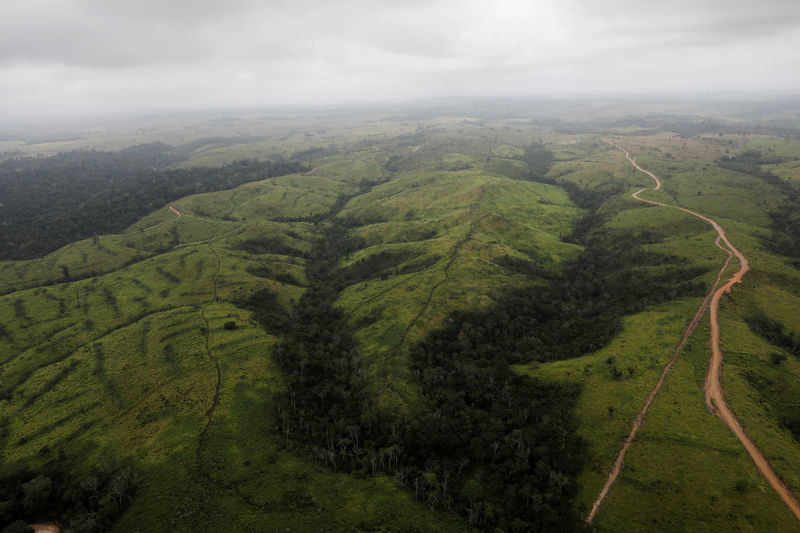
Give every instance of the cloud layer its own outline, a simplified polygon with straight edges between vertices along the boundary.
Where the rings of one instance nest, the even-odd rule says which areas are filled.
[[[758,3],[740,0],[645,2],[629,0],[541,0],[536,2],[503,0],[339,0],[335,3],[304,0],[28,0],[0,6],[0,113],[5,117],[45,114],[77,115],[102,112],[393,100],[446,95],[536,95],[693,92],[715,90],[797,92],[800,68],[800,4],[794,1],[766,0]]]

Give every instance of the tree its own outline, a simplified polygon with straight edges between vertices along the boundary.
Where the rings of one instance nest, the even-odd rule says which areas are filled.
[[[2,533],[34,533],[35,531],[33,528],[29,527],[25,521],[17,520],[7,525],[2,531]]]
[[[24,495],[23,500],[23,505],[27,513],[37,513],[50,497],[52,493],[52,481],[48,476],[40,475],[35,478],[22,485]]]

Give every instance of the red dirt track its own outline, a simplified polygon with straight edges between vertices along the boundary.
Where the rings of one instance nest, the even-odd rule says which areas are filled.
[[[693,318],[688,324],[671,360],[665,366],[657,383],[648,396],[642,409],[634,419],[632,429],[622,446],[607,480],[597,497],[586,519],[586,523],[591,523],[613,484],[621,472],[626,452],[642,425],[646,412],[664,383],[667,374],[676,361],[687,340],[691,335],[707,309],[710,309],[711,341],[712,354],[704,384],[705,402],[709,411],[726,423],[745,448],[758,469],[794,514],[800,521],[800,502],[779,478],[761,452],[746,433],[741,423],[729,407],[720,381],[720,372],[723,356],[720,347],[720,330],[718,317],[719,303],[723,294],[730,291],[733,286],[741,281],[745,273],[750,269],[748,260],[729,240],[724,230],[716,221],[688,209],[641,198],[640,193],[649,190],[659,190],[662,184],[656,175],[640,167],[627,151],[614,143],[608,143],[625,153],[627,160],[638,170],[650,176],[657,184],[652,188],[643,188],[631,195],[637,200],[651,204],[680,210],[708,222],[718,234],[714,244],[727,254],[726,260],[719,272],[710,293],[704,300]],[[722,286],[718,287],[723,274],[735,255],[741,268]]]

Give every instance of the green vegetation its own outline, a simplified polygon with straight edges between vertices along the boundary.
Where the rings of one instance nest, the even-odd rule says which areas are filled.
[[[141,131],[90,137],[97,152],[74,152],[71,139],[36,148],[53,157],[21,158],[39,153],[22,143],[3,156],[2,175],[32,177],[9,190],[22,202],[2,202],[6,258],[43,257],[0,261],[0,516],[4,522],[58,519],[76,528],[123,531],[196,530],[389,531],[578,531],[632,422],[725,259],[708,224],[677,210],[643,205],[629,194],[651,184],[596,132],[618,132],[618,142],[663,180],[663,189],[642,196],[704,212],[718,221],[754,268],[722,303],[723,383],[734,412],[790,488],[800,487],[795,461],[800,449],[800,360],[796,356],[800,276],[797,268],[796,185],[787,177],[798,146],[777,123],[653,115],[631,119],[593,118],[556,106],[563,120],[489,112],[480,120],[448,114],[348,118],[324,115],[199,124],[192,129],[154,126],[141,146]],[[708,352],[707,320],[694,333],[649,412],[618,481],[596,517],[596,531],[791,531],[800,529],[726,427],[705,410],[702,390]],[[41,234],[17,231],[23,211],[30,221],[50,217]],[[53,199],[63,180],[81,184]],[[81,203],[86,217],[66,224]]]
[[[0,473],[0,500],[3,504],[0,510],[0,523],[7,524],[21,523],[26,524],[49,520],[54,514],[66,518],[74,531],[81,533],[97,533],[108,530],[130,504],[137,487],[137,474],[130,467],[112,468],[107,467],[101,471],[93,471],[78,480],[71,479],[57,459],[45,465],[40,472],[34,473],[16,464],[4,464]]]
[[[172,152],[176,149],[159,143],[142,145],[117,152],[70,152],[46,159],[20,158],[0,162],[0,195],[4,200],[2,208],[4,237],[0,245],[0,259],[27,259],[48,253],[72,241],[121,230],[155,209],[188,194],[228,189],[247,182],[307,170],[300,163],[281,161],[269,162],[241,161],[213,169],[203,168],[160,170],[183,159]],[[69,279],[69,272],[64,266],[63,279]]]

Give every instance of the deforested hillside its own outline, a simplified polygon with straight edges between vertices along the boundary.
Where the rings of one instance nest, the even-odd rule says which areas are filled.
[[[736,166],[718,134],[655,132],[583,122],[557,129],[528,119],[337,117],[240,124],[231,139],[202,130],[194,141],[153,129],[146,170],[135,165],[116,179],[114,169],[143,147],[27,159],[7,158],[0,164],[30,181],[14,187],[46,187],[48,195],[26,197],[24,205],[45,218],[49,209],[64,216],[51,227],[35,220],[29,243],[22,228],[6,237],[12,260],[0,261],[0,522],[58,520],[78,531],[252,530],[337,531],[694,531],[796,529],[797,523],[725,424],[706,410],[703,390],[710,331],[707,313],[701,317],[659,390],[591,527],[584,524],[635,418],[712,287],[738,269],[715,244],[714,227],[676,206],[714,219],[749,260],[752,270],[720,303],[724,389],[731,408],[791,491],[800,485],[800,475],[790,459],[798,452],[795,343],[800,327],[793,312],[800,278],[791,249],[791,212],[796,203],[788,159],[761,158]],[[735,137],[739,150],[795,149],[766,134],[754,139]],[[111,186],[71,206],[91,179]],[[74,182],[61,171],[102,160]],[[73,212],[81,212],[80,227],[58,232]],[[65,189],[61,203],[50,200],[56,185]],[[631,160],[662,180],[660,189]]]

